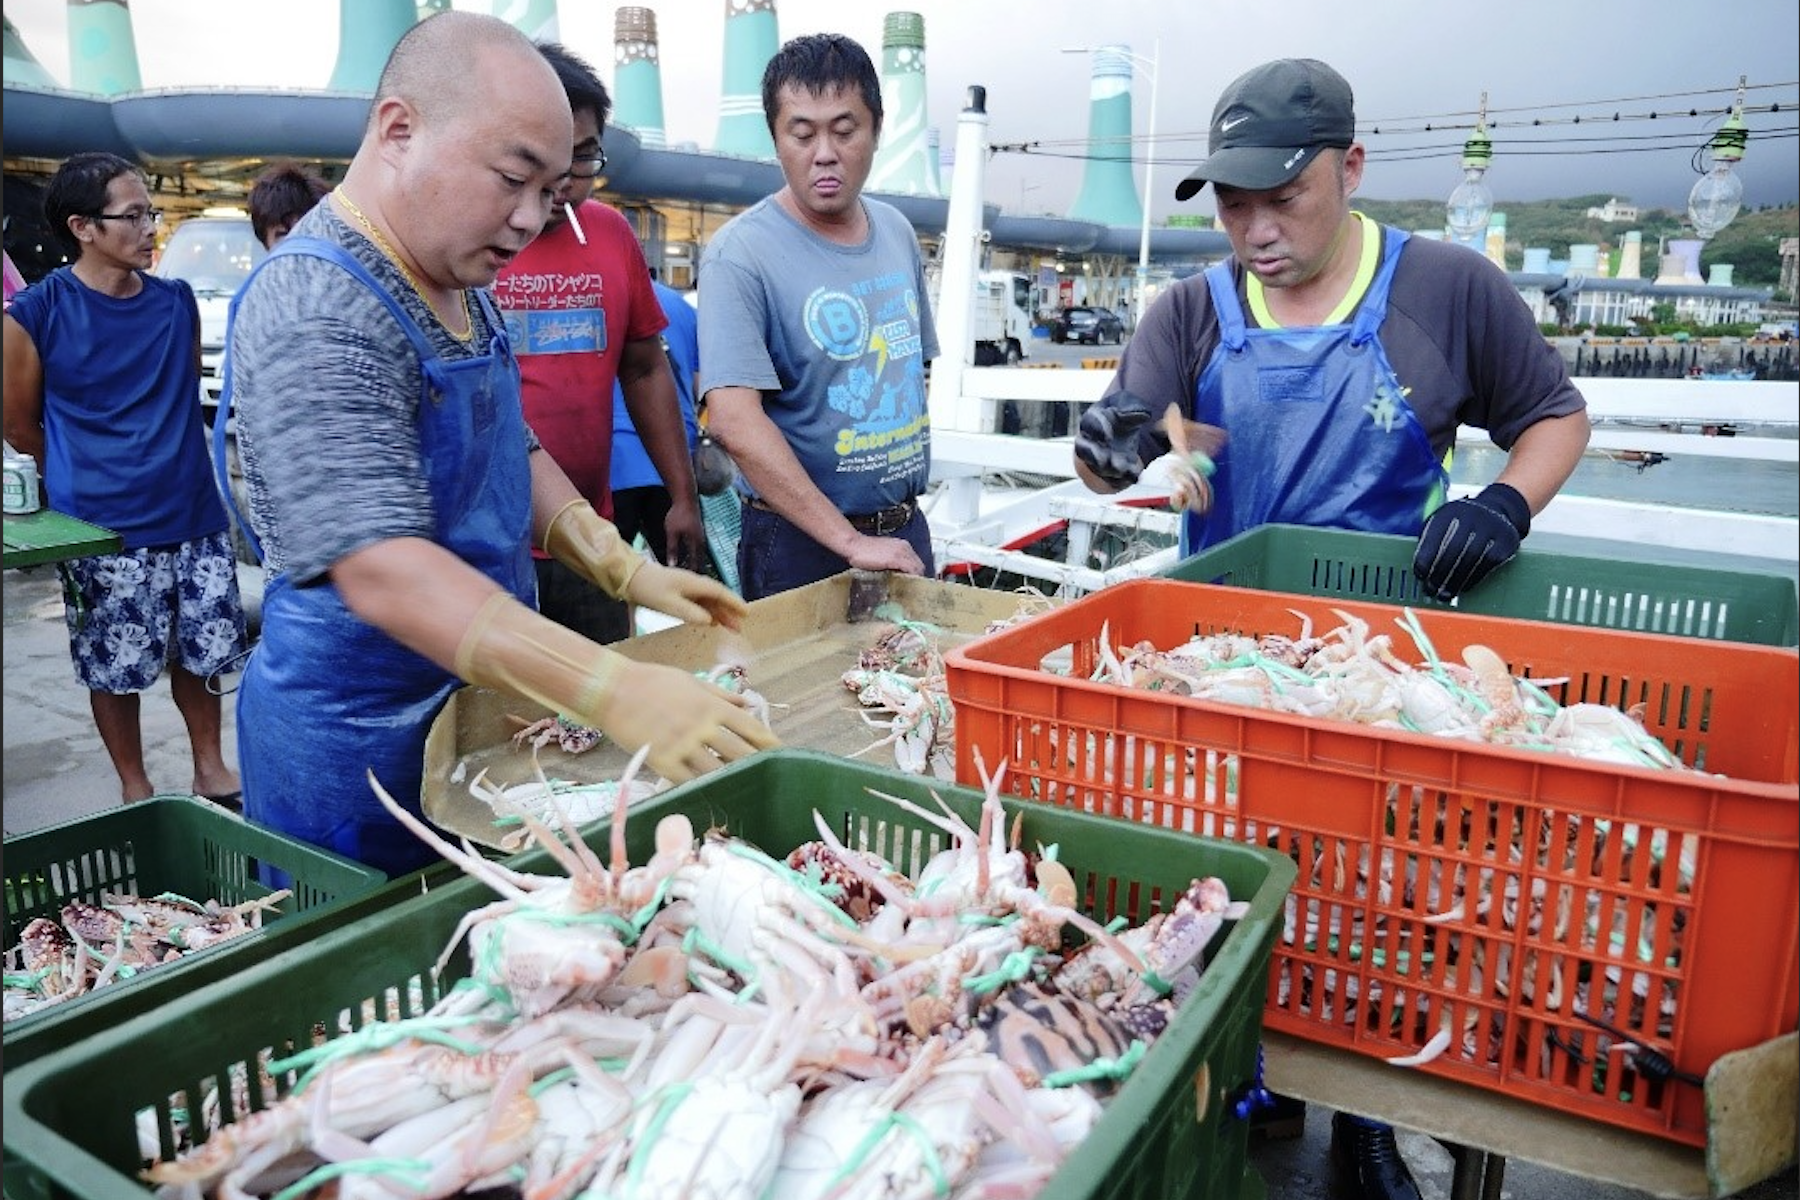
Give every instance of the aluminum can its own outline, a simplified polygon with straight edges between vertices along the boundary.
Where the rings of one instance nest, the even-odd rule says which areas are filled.
[[[4,513],[9,514],[28,514],[38,511],[41,506],[38,472],[35,460],[26,455],[8,455],[4,461]]]

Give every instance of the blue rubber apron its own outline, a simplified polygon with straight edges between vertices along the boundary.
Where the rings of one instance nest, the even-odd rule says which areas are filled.
[[[1379,339],[1394,271],[1408,234],[1386,228],[1380,264],[1350,324],[1263,329],[1249,327],[1227,263],[1216,264],[1205,272],[1222,339],[1199,379],[1194,402],[1195,420],[1225,428],[1229,440],[1215,459],[1213,507],[1203,516],[1187,514],[1181,534],[1184,556],[1256,526],[1272,522],[1412,535],[1420,533],[1426,514],[1440,502],[1449,479],[1403,392]]]
[[[369,788],[368,770],[405,806],[419,811],[425,739],[433,720],[460,680],[351,613],[329,580],[300,588],[284,573],[270,579],[264,599],[261,638],[242,679],[237,708],[237,738],[246,818],[387,871],[391,877],[427,864],[438,857],[388,815]],[[418,418],[422,468],[433,499],[437,542],[528,605],[535,605],[535,579],[529,554],[530,480],[517,365],[486,293],[476,293],[493,336],[488,355],[465,360],[445,361],[432,350],[424,332],[368,271],[342,248],[317,239],[289,237],[270,254],[305,253],[339,264],[377,294],[411,341],[424,367]],[[230,412],[232,388],[227,379],[217,423],[221,428]]]

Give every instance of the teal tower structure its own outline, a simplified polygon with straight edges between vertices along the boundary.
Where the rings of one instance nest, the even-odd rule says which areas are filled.
[[[71,90],[110,96],[140,90],[142,86],[131,17],[126,0],[70,0],[67,9]]]
[[[420,7],[415,0],[339,0],[339,46],[338,57],[328,84],[330,90],[372,94],[376,90],[381,72],[396,43],[419,19]]]
[[[1131,164],[1132,126],[1131,89],[1133,66],[1127,46],[1105,45],[1094,50],[1089,111],[1088,159],[1078,194],[1068,213],[1070,218],[1111,226],[1140,226],[1143,215]]]
[[[560,41],[558,12],[556,0],[490,0],[490,11],[493,15],[510,23],[534,40]]]
[[[643,147],[660,148],[666,145],[656,14],[651,8],[639,6],[620,6],[615,15],[612,123],[633,130]]]
[[[937,196],[933,158],[936,150],[928,136],[924,17],[916,12],[894,11],[885,16],[881,68],[881,93],[884,116],[879,144],[867,186],[878,192]]]
[[[4,77],[8,85],[17,84],[43,88],[58,88],[62,87],[35,58],[23,41],[9,17],[4,19],[3,45],[4,59]]]
[[[763,71],[779,47],[775,0],[725,0],[726,14],[724,34],[723,76],[719,126],[714,149],[723,153],[763,159],[775,158],[774,146],[762,111],[761,82]]]

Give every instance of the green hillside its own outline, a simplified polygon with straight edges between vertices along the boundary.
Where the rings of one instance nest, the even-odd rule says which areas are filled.
[[[1616,248],[1624,233],[1636,228],[1643,238],[1642,273],[1649,277],[1656,271],[1659,240],[1691,237],[1682,212],[1659,208],[1642,210],[1636,223],[1606,222],[1586,217],[1586,209],[1604,206],[1609,196],[1591,195],[1557,200],[1496,203],[1496,210],[1506,216],[1508,269],[1521,269],[1525,247],[1548,247],[1552,259],[1566,258],[1571,244],[1598,244],[1603,256]],[[1715,262],[1732,264],[1734,286],[1775,288],[1780,279],[1780,239],[1800,237],[1800,207],[1789,205],[1742,212],[1702,250],[1701,261],[1703,275]],[[1357,207],[1375,219],[1407,229],[1443,228],[1444,200],[1381,201],[1358,198]]]

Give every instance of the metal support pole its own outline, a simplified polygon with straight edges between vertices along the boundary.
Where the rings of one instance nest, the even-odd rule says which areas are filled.
[[[1155,138],[1160,49],[1160,37],[1153,44],[1153,53],[1149,67],[1150,97],[1147,132],[1147,152],[1144,176],[1144,191],[1137,275],[1137,289],[1133,332],[1141,324],[1147,304],[1148,261],[1151,220],[1153,171],[1155,158]]]

